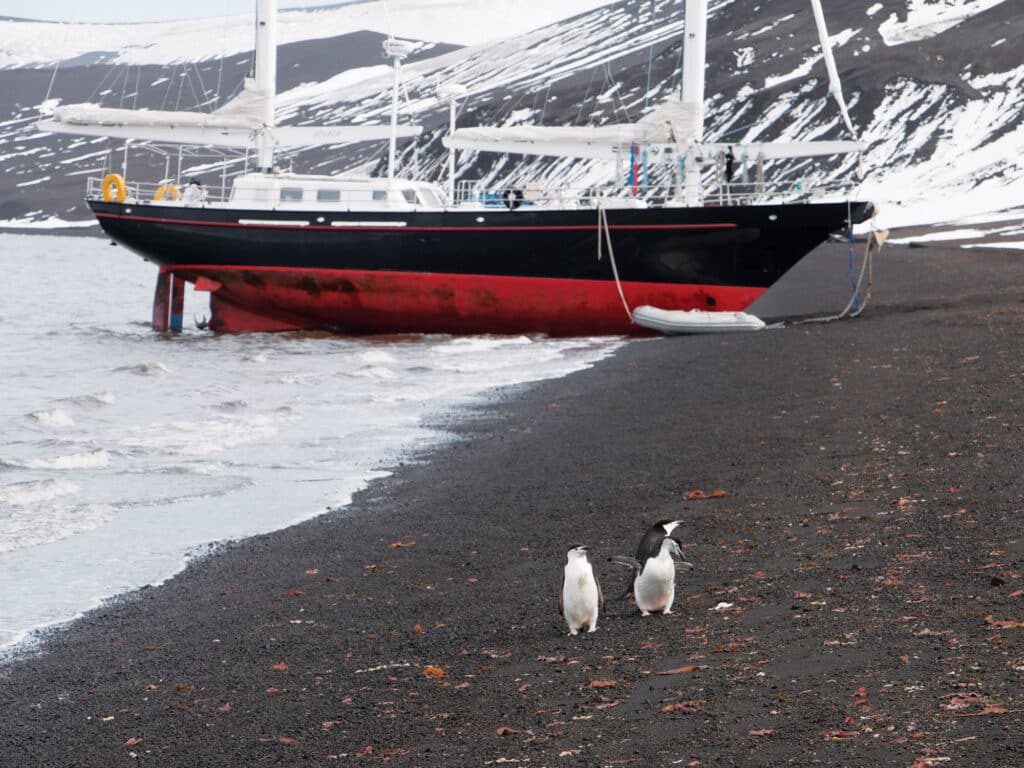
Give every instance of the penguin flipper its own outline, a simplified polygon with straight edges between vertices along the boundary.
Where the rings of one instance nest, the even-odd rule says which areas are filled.
[[[626,556],[610,556],[608,561],[631,569],[638,572],[641,570],[641,564],[637,559]]]

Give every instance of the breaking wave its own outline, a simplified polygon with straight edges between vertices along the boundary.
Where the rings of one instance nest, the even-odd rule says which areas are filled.
[[[91,406],[95,406],[110,405],[114,403],[116,398],[110,392],[98,392],[65,398],[63,402],[68,402],[76,405]]]
[[[51,427],[66,427],[73,426],[75,423],[71,416],[61,409],[51,409],[53,410],[36,411],[29,413],[28,417],[41,425]]]
[[[71,481],[48,479],[40,481],[17,483],[0,488],[0,503],[14,505],[35,504],[75,493],[79,490],[79,486]]]
[[[113,370],[116,372],[126,372],[143,376],[154,376],[170,372],[168,368],[164,363],[158,362],[145,362],[134,365],[118,367]]]
[[[111,454],[103,448],[92,451],[47,458],[22,460],[0,459],[0,467],[15,469],[58,469],[62,470],[71,469],[101,468],[109,465],[111,461]]]
[[[37,506],[16,509],[5,517],[3,526],[0,530],[0,553],[47,544],[95,529],[110,522],[114,515],[114,508],[105,504],[59,505],[50,504],[41,509]]]

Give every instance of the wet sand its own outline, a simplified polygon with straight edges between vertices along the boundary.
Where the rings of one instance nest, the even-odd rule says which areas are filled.
[[[873,302],[857,321],[796,325],[754,334],[635,341],[591,370],[508,393],[453,428],[461,439],[360,492],[351,506],[287,530],[229,545],[161,587],[145,589],[52,634],[40,652],[0,671],[0,764],[16,766],[236,766],[322,764],[426,766],[973,766],[1000,768],[1024,764],[1024,562],[1021,385],[1024,374],[1024,267],[1018,254],[975,250],[886,248],[875,264]],[[686,520],[677,533],[695,570],[679,575],[675,613],[641,619],[630,600],[610,601],[595,633],[570,638],[556,609],[565,548],[587,542],[609,599],[626,587],[626,572],[605,561],[611,554],[631,554],[648,523],[673,516]],[[813,315],[841,309],[849,289],[845,245],[820,248],[753,308],[767,318]]]

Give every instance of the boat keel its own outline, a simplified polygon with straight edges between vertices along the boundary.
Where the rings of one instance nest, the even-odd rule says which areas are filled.
[[[180,332],[183,327],[183,318],[185,287],[185,280],[171,271],[161,270],[158,275],[153,304],[152,323],[153,329],[162,332]]]

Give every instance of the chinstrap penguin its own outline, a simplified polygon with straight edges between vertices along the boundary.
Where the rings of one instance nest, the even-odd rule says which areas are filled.
[[[586,627],[588,632],[596,631],[599,612],[604,609],[604,600],[599,583],[587,556],[588,547],[584,545],[574,545],[568,549],[560,600],[560,610],[566,621],[571,635],[577,635],[580,629]]]
[[[633,583],[633,592],[636,603],[643,616],[648,616],[652,612],[660,612],[664,614],[671,614],[674,600],[676,563],[672,557],[682,558],[682,553],[676,540],[670,537],[666,537],[662,540],[658,554],[639,564]]]
[[[679,567],[692,568],[692,564],[682,560],[682,553],[677,541],[669,535],[682,522],[677,520],[663,520],[654,524],[646,531],[637,548],[637,557],[615,556],[608,558],[611,562],[628,567],[633,571],[634,579],[619,599],[624,599],[631,591],[642,615],[647,616],[652,612],[671,613],[675,588],[675,569]],[[677,564],[673,557],[680,559]]]

